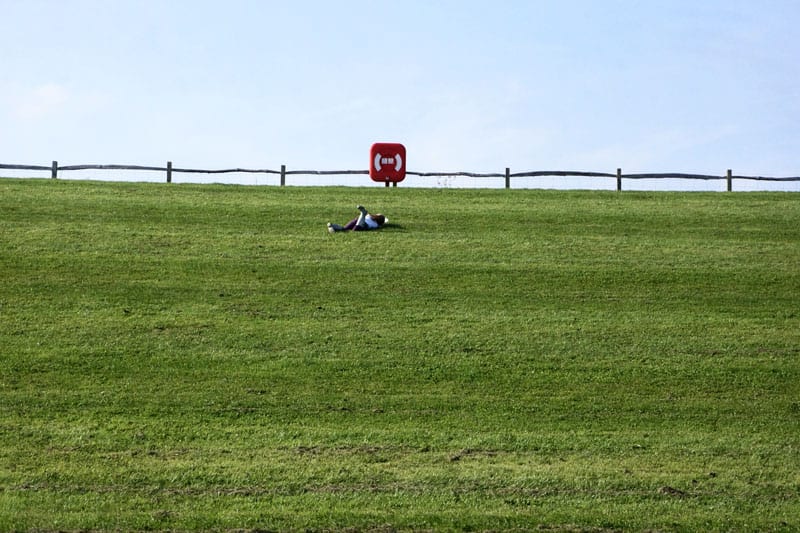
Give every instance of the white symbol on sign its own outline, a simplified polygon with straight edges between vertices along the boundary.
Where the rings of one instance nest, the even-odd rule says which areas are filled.
[[[400,153],[393,157],[383,157],[380,153],[376,153],[374,160],[374,166],[377,171],[381,171],[383,165],[394,165],[395,171],[399,171],[402,167],[403,163]]]

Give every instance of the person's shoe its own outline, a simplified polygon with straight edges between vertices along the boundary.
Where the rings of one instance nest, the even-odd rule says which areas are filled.
[[[328,222],[327,227],[328,232],[332,234],[336,232],[336,230],[332,224]]]

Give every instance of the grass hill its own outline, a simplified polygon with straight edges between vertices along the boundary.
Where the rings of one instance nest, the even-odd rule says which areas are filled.
[[[796,193],[664,193],[211,186],[3,179],[0,187],[0,531],[13,530],[565,530],[797,530],[800,525],[800,200]],[[393,224],[379,232],[327,234],[325,222],[347,222],[358,203],[387,214]]]

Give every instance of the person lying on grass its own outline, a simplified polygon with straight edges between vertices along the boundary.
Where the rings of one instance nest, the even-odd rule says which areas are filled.
[[[380,229],[388,222],[388,218],[381,214],[370,214],[361,204],[356,207],[360,213],[358,217],[353,219],[343,226],[338,224],[327,223],[328,232],[333,233],[341,231],[360,231]]]

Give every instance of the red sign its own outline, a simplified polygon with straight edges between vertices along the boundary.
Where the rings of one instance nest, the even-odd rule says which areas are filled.
[[[406,150],[404,145],[397,143],[374,143],[370,150],[370,176],[373,181],[387,183],[391,182],[396,183],[401,181],[405,178],[406,170]]]

